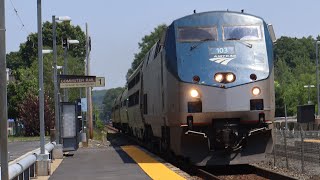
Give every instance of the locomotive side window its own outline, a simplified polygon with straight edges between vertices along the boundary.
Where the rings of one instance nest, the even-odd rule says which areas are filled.
[[[128,88],[129,90],[134,87],[138,82],[139,84],[140,78],[140,72],[138,72],[138,73],[134,78],[133,77],[131,81],[130,79],[130,82],[128,84]]]
[[[192,42],[203,41],[208,40],[217,41],[218,37],[217,28],[215,27],[181,27],[179,28],[178,29],[178,41],[181,42]]]
[[[224,36],[224,40],[228,41],[229,40],[260,40],[261,38],[261,33],[260,26],[227,26],[223,27]]]
[[[154,44],[152,48],[150,49],[149,53],[148,62],[147,60],[147,65],[154,59],[155,55],[156,48],[157,44]]]
[[[135,93],[129,96],[129,102],[128,107],[134,106],[138,104],[139,104],[139,91],[136,91]]]
[[[147,98],[147,94],[144,94],[143,99],[144,103],[143,101],[143,106],[144,114],[148,114],[148,108],[147,101],[148,103]]]
[[[139,73],[135,76],[134,80],[135,78],[135,84],[137,84],[140,80],[140,72],[137,72]]]
[[[161,50],[160,39],[157,43],[155,51],[154,58],[155,59]]]

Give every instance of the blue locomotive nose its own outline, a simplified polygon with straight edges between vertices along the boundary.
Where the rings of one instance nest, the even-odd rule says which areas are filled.
[[[240,20],[238,14],[216,13],[212,19],[213,14],[201,14],[190,17],[185,17],[175,21],[168,29],[166,43],[166,64],[169,71],[176,76],[179,81],[190,83],[194,83],[193,77],[198,76],[201,80],[197,83],[205,85],[228,88],[256,81],[267,79],[272,71],[272,43],[265,27],[265,23],[259,18],[245,15],[246,21]],[[229,83],[221,83],[214,80],[214,76],[218,73],[232,73],[236,76],[236,80]]]
[[[194,76],[199,76],[201,80],[199,84],[221,87],[222,86],[226,88],[248,83],[253,81],[266,79],[269,75],[269,68],[267,56],[261,49],[266,47],[263,44],[255,43],[250,48],[243,44],[235,42],[204,42],[195,49],[191,50],[189,49],[195,46],[191,43],[177,44],[177,74],[181,81],[188,82],[192,82]],[[221,81],[216,79],[219,74],[223,75]],[[227,82],[227,76],[232,80]],[[251,77],[255,75],[255,79]],[[234,77],[230,76],[234,74]]]

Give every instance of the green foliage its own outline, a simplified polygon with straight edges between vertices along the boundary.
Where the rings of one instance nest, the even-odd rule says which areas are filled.
[[[104,106],[103,108],[102,117],[106,120],[108,120],[111,116],[111,112],[112,106],[114,102],[114,101],[124,90],[124,88],[123,87],[120,87],[116,88],[108,89],[104,96],[103,101]]]
[[[28,136],[39,136],[40,131],[39,110],[39,98],[31,93],[27,93],[29,94],[18,106],[19,116],[24,126],[25,135]],[[45,130],[46,134],[50,134],[50,129],[54,128],[54,111],[52,107],[51,106],[53,100],[48,96],[46,95],[45,94],[44,107],[44,108]]]
[[[278,40],[276,45],[274,49],[276,59],[275,64],[275,79],[277,83],[275,83],[276,99],[276,116],[285,116],[284,108],[285,103],[287,107],[287,112],[288,116],[296,115],[297,111],[297,105],[307,104],[308,100],[309,93],[308,88],[304,88],[305,85],[316,85],[315,51],[315,47],[314,44],[315,40],[311,36],[307,38],[304,37],[299,39],[298,38],[282,37]],[[310,88],[310,99],[313,103],[317,103],[316,92],[316,88]]]
[[[108,90],[94,90],[92,94],[92,100],[94,105],[99,109],[103,106],[103,99],[107,91]]]
[[[12,70],[16,81],[10,83],[8,86],[8,111],[9,118],[13,118],[15,119],[19,118],[19,111],[17,107],[26,99],[30,96],[38,96],[38,81],[39,77],[38,72],[38,58],[37,33],[32,33],[27,38],[26,42],[21,43],[19,51],[7,54],[7,67]],[[71,39],[77,39],[80,43],[76,45],[70,45],[70,49],[68,51],[68,73],[75,75],[84,75],[85,43],[85,35],[79,26],[74,26],[67,23],[57,23],[57,52],[58,56],[57,60],[58,66],[63,66],[64,57],[63,59],[62,37],[63,38],[67,37]],[[46,94],[51,98],[54,98],[53,89],[53,54],[43,54],[44,74],[44,85]],[[44,49],[52,49],[52,24],[46,21],[43,25],[43,41]],[[69,97],[70,101],[73,101],[80,97],[78,88],[69,90]],[[61,72],[59,69],[58,74]]]
[[[94,106],[93,114],[94,114],[95,123],[95,127],[99,130],[103,130],[105,125],[103,121],[100,119],[99,114],[100,116],[99,109],[97,109],[97,106]]]
[[[146,54],[150,49],[161,37],[165,31],[168,25],[162,24],[158,26],[157,26],[151,34],[147,35],[146,35],[142,38],[141,42],[138,43],[140,51],[139,53],[134,54],[134,59],[131,65],[131,67],[128,71],[126,77],[127,80],[130,76],[139,65],[145,56]]]
[[[103,130],[104,128],[104,124],[102,120],[98,118],[96,121],[96,128],[100,130]]]

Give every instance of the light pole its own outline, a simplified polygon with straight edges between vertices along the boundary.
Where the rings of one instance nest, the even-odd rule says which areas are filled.
[[[49,173],[49,155],[45,153],[45,133],[44,112],[44,94],[43,73],[43,57],[42,26],[42,19],[41,0],[37,0],[37,8],[38,38],[38,53],[39,73],[39,109],[40,129],[40,153],[37,157],[37,171],[39,176],[47,176]]]
[[[5,0],[0,0],[0,78],[2,81],[0,83],[0,137],[1,143],[0,141],[1,147],[1,179],[3,180],[7,180],[9,179],[8,168],[8,136],[7,125],[8,121],[7,114],[7,82],[2,80],[7,79],[6,78],[6,37],[5,30],[6,32],[5,21]]]
[[[43,57],[42,50],[43,46],[42,35],[42,25],[41,4],[41,0],[37,0],[37,7],[38,27],[38,53],[39,73],[39,109],[40,129],[40,150],[41,154],[44,154],[45,153],[44,144],[44,135],[45,137],[44,128],[44,96],[43,73]]]
[[[56,21],[71,21],[71,18],[67,16],[55,17],[53,14],[52,19],[52,23],[53,41],[53,58],[54,76],[54,92],[55,110],[55,130],[56,128],[55,135],[56,143],[59,144],[60,144],[60,131],[59,112],[59,93],[57,75],[57,55],[56,36]]]
[[[79,44],[79,41],[77,40],[73,40],[66,39],[62,40],[65,41],[64,45],[63,49],[64,47],[64,63],[63,74],[66,75],[68,74],[67,68],[68,70],[67,63],[68,65],[67,56],[67,52],[69,45],[74,44]],[[66,88],[64,88],[64,102],[68,102],[68,89]]]
[[[310,85],[304,85],[304,88],[308,88],[308,104],[309,104],[313,103],[310,101],[310,88],[314,88],[316,86],[312,85],[308,84]]]
[[[316,41],[316,73],[317,89],[317,94],[316,98],[317,96],[318,110],[318,118],[320,114],[320,103],[319,88],[319,67],[318,52],[318,46],[320,43],[320,41]]]

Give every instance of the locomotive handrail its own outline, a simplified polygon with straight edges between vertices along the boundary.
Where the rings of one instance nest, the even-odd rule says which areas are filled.
[[[202,135],[205,137],[203,138],[207,138],[207,135],[204,133],[190,130],[188,130],[185,134],[187,135],[191,133],[191,134]]]

